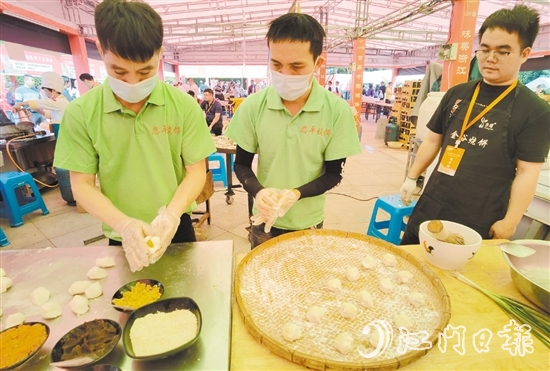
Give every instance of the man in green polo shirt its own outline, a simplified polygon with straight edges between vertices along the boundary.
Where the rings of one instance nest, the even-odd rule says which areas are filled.
[[[106,0],[95,8],[95,22],[98,38],[98,49],[104,61],[109,77],[103,85],[97,87],[70,104],[65,111],[56,148],[54,166],[70,170],[72,190],[76,200],[91,214],[104,222],[103,230],[111,245],[122,244],[132,271],[138,270],[158,260],[171,242],[195,241],[195,237],[189,214],[196,198],[204,186],[206,174],[205,158],[216,150],[204,121],[202,112],[192,97],[158,80],[157,72],[162,52],[163,27],[161,18],[147,3]],[[96,173],[99,179],[99,189],[95,185]],[[140,40],[137,44],[128,40]]]
[[[321,54],[325,33],[321,25],[308,14],[288,13],[274,20],[270,25],[267,37],[270,54],[270,69],[272,86],[248,97],[240,106],[229,124],[226,135],[238,143],[234,169],[237,176],[249,194],[255,198],[255,207],[250,237],[252,248],[274,237],[291,231],[322,227],[324,219],[324,193],[338,184],[341,180],[346,157],[360,153],[361,149],[352,112],[348,104],[320,86],[314,77],[322,63]],[[259,154],[257,176],[252,170],[251,165],[255,153]]]

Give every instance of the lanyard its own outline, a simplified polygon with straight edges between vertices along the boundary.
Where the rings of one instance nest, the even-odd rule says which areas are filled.
[[[503,92],[492,102],[487,106],[472,120],[468,123],[470,117],[477,98],[479,93],[480,89],[481,82],[477,85],[470,103],[465,117],[464,118],[459,138],[455,141],[455,148],[458,148],[462,140],[464,134],[466,130],[472,126],[488,112],[508,95],[517,85],[518,81],[517,80]]]

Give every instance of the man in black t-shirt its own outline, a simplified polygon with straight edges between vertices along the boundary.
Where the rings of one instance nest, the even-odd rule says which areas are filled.
[[[401,244],[418,244],[419,225],[428,220],[448,220],[465,225],[477,231],[482,238],[509,239],[514,235],[516,228],[533,197],[540,171],[547,158],[550,146],[550,107],[518,81],[518,74],[521,66],[528,58],[539,28],[539,12],[522,5],[518,5],[511,9],[502,9],[488,16],[479,30],[479,48],[476,52],[482,80],[473,81],[455,86],[446,93],[427,126],[428,130],[405,182],[400,190],[403,203],[408,204],[416,187],[416,180],[440,153],[438,163],[409,219]]]
[[[204,101],[201,104],[201,108],[205,113],[205,119],[210,131],[214,133],[217,136],[222,135],[223,125],[221,116],[222,112],[222,107],[219,101],[214,98],[214,93],[212,89],[206,88],[203,94]]]

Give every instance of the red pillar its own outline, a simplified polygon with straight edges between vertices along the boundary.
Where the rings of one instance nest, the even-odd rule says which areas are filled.
[[[179,82],[180,81],[179,66],[178,64],[174,64],[173,67],[174,65],[175,78],[175,82]]]
[[[364,67],[364,61],[366,42],[366,38],[358,38],[353,41],[353,53],[352,74],[352,78],[350,104],[354,109],[354,115],[357,129],[359,129],[361,118],[362,92]]]
[[[76,35],[67,35],[69,42],[71,52],[75,69],[75,73],[77,80],[81,73],[90,73],[90,70],[85,40],[83,37]],[[88,90],[81,84],[76,83],[78,90],[81,95],[85,93]]]
[[[158,70],[158,78],[162,80],[163,81],[165,80],[164,71],[164,62],[162,58],[161,58],[159,63]]]
[[[469,77],[469,65],[470,61],[473,56],[473,47],[476,35],[476,23],[480,0],[455,0],[452,9],[453,15],[450,26],[449,41],[450,44],[457,43],[457,48],[456,59],[452,60],[444,61],[441,87],[441,91],[444,92],[450,88],[460,83],[467,82]]]

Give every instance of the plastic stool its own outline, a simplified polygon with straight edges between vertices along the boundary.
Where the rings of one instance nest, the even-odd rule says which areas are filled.
[[[36,210],[42,210],[44,215],[50,214],[46,206],[34,180],[30,174],[25,172],[5,172],[0,175],[0,190],[3,200],[0,206],[0,215],[7,217],[12,227],[17,227],[23,225],[23,216]],[[24,196],[21,188],[27,185],[30,187],[34,196]]]
[[[405,231],[407,225],[403,222],[404,217],[410,216],[416,204],[417,200],[414,200],[409,206],[405,206],[402,202],[399,194],[393,194],[395,195],[380,196],[375,203],[369,226],[367,231],[367,235],[379,238],[396,245],[400,244],[401,238],[401,232]],[[390,214],[390,219],[381,221],[376,221],[376,218],[380,209]],[[383,229],[387,229],[387,233],[382,232]]]
[[[10,244],[10,243],[6,236],[1,227],[0,228],[0,247],[4,247]]]
[[[208,159],[209,162],[218,162],[218,168],[210,168],[212,173],[212,177],[214,182],[218,181],[223,182],[225,188],[227,185],[227,173],[225,159],[224,155],[216,153],[209,156]]]

